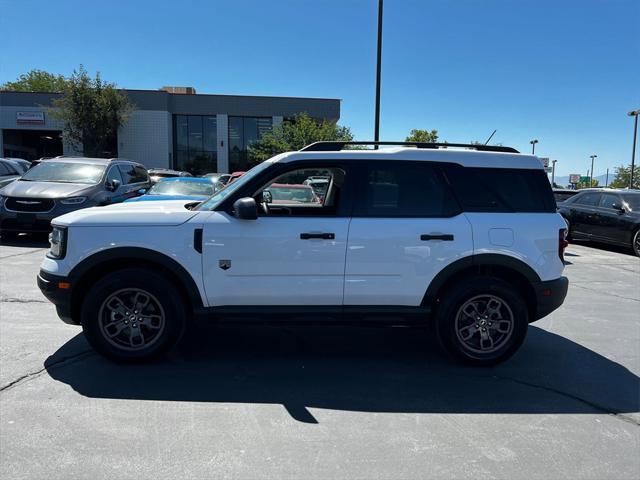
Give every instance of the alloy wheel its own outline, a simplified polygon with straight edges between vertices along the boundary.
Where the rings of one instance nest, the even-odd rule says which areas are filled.
[[[110,344],[120,349],[131,351],[137,351],[148,347],[158,340],[165,328],[165,314],[162,306],[155,296],[144,290],[136,288],[120,289],[106,298],[99,309],[99,331]]]
[[[478,295],[466,301],[459,309],[455,318],[455,329],[458,340],[463,344],[465,349],[478,354],[491,354],[503,347],[512,336],[514,329],[514,317],[511,309],[505,300],[495,295]]]

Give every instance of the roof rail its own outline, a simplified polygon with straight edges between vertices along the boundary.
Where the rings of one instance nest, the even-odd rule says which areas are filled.
[[[355,145],[370,145],[377,146],[382,145],[405,146],[410,146],[421,149],[444,149],[452,147],[457,148],[466,148],[481,151],[511,153],[520,153],[519,151],[511,147],[476,144],[442,143],[410,142],[376,141],[319,141],[303,147],[300,151],[339,151],[344,150],[346,146]]]

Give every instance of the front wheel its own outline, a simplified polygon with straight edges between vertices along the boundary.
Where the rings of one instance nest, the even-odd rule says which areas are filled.
[[[136,268],[129,268],[109,273],[90,288],[82,306],[81,321],[86,338],[95,350],[112,360],[124,362],[147,361],[159,357],[174,345],[182,332],[185,322],[185,313],[183,300],[166,277],[154,271]]]
[[[460,280],[456,286],[447,291],[436,312],[436,329],[439,341],[444,350],[457,359],[468,364],[478,366],[490,366],[501,362],[512,356],[521,345],[526,335],[528,324],[528,310],[524,299],[521,294],[508,283],[501,279],[487,276],[480,276]]]
[[[638,229],[635,233],[633,239],[632,247],[634,252],[636,256],[640,257],[640,229]]]

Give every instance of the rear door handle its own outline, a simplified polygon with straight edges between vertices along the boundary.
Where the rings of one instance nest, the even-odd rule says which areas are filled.
[[[450,234],[422,234],[419,238],[423,241],[437,240],[448,241],[453,241],[454,239],[454,235]]]
[[[304,240],[313,239],[320,239],[331,240],[335,239],[335,234],[333,233],[301,233],[300,235],[300,239]]]

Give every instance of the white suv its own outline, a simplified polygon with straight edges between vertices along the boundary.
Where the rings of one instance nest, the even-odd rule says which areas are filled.
[[[114,360],[133,361],[155,358],[170,348],[193,321],[278,321],[410,324],[432,322],[442,347],[460,360],[479,365],[493,364],[511,356],[523,342],[529,324],[562,305],[569,283],[562,275],[566,224],[557,212],[552,190],[539,159],[510,148],[467,145],[405,143],[378,150],[347,149],[344,142],[319,142],[300,151],[281,154],[257,166],[203,203],[171,201],[143,202],[80,210],[54,219],[50,251],[42,264],[37,282],[65,322],[81,325],[89,342],[97,351]],[[305,180],[320,176],[330,181],[324,196],[305,195]]]

